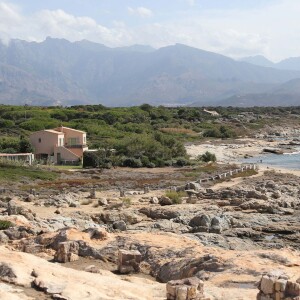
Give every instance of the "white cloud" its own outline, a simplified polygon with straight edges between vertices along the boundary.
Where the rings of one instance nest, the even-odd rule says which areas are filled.
[[[138,16],[144,18],[148,18],[153,16],[153,12],[149,9],[144,7],[140,7],[136,8],[128,7],[128,10],[129,14]]]
[[[196,4],[196,0],[186,0],[187,2],[190,6],[194,6]]]
[[[11,37],[9,33],[17,31],[22,25],[23,21],[23,20],[18,7],[12,4],[4,2],[0,2],[0,38],[3,42],[7,43]]]
[[[130,43],[131,39],[129,32],[120,22],[115,22],[113,26],[109,28],[99,24],[94,19],[87,17],[76,17],[61,10],[42,10],[31,16],[24,16],[18,7],[4,2],[0,2],[0,39],[6,43],[11,39],[17,38],[32,41],[42,41],[48,36],[56,38],[64,38],[73,41],[87,39],[96,42],[103,43],[109,46],[118,46]]]
[[[32,15],[25,15],[19,7],[7,1],[0,0],[0,38],[6,42],[13,37],[31,41],[42,41],[48,36],[67,39],[71,41],[86,39],[114,47],[135,44],[146,44],[159,47],[177,43],[181,43],[234,57],[261,54],[276,60],[291,56],[300,56],[300,24],[299,20],[300,10],[299,0],[279,0],[267,6],[254,9],[205,10],[205,9],[182,12],[175,14],[164,12],[162,17],[154,22],[147,21],[136,27],[126,25],[126,19],[112,21],[110,26],[106,26],[89,17],[80,17],[74,16],[62,10],[45,10],[39,11]],[[152,11],[144,7],[132,8],[128,7],[128,12],[133,15],[139,16],[144,18],[153,16]]]

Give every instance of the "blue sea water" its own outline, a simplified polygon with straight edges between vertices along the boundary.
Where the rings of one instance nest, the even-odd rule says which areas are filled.
[[[288,154],[279,155],[275,154],[266,154],[259,156],[243,160],[243,162],[248,163],[256,163],[261,164],[267,166],[279,167],[287,169],[296,170],[300,170],[300,149],[297,149],[297,152],[292,153]]]

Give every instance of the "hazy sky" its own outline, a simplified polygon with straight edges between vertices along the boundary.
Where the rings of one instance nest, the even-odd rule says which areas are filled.
[[[12,38],[18,38],[33,41],[42,41],[48,36],[67,39],[72,41],[86,39],[114,47],[136,44],[143,44],[150,45],[156,48],[177,43],[181,43],[233,57],[240,57],[261,54],[275,61],[292,56],[300,56],[300,0],[136,0],[0,0],[0,38],[7,43]]]

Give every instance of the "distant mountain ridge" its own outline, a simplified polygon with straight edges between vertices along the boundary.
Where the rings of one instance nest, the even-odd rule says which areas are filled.
[[[12,40],[8,46],[0,43],[0,103],[9,104],[54,105],[93,104],[99,103],[109,106],[127,106],[148,103],[155,105],[227,105],[230,98],[235,103],[234,97],[241,94],[248,95],[278,94],[281,89],[285,89],[285,93],[290,94],[289,89],[298,84],[287,84],[293,80],[300,78],[300,70],[281,70],[267,66],[258,66],[248,62],[237,61],[222,55],[178,44],[158,49],[149,46],[137,45],[126,47],[112,48],[85,40],[73,43],[63,39],[48,38],[41,43]],[[275,104],[270,97],[267,104],[271,106]],[[295,89],[296,94],[300,93]]]
[[[300,57],[293,57],[285,59],[277,63],[275,63],[269,60],[263,56],[261,55],[256,55],[258,56],[254,56],[246,57],[239,60],[245,62],[258,66],[276,68],[282,70],[289,70],[300,71]]]

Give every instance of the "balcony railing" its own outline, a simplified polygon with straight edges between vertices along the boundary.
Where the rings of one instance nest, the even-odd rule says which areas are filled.
[[[64,145],[64,147],[69,148],[75,148],[80,149],[85,148],[88,146],[86,145]]]

